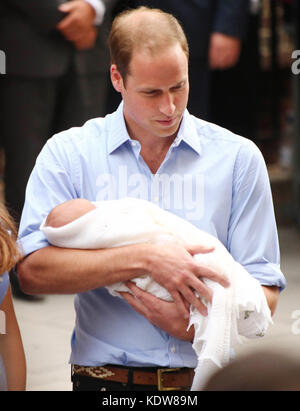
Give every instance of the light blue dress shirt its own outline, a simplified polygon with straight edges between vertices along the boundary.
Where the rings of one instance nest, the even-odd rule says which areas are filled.
[[[247,271],[265,285],[276,285],[284,289],[285,281],[279,265],[279,247],[268,175],[262,155],[252,142],[215,125],[198,119],[185,112],[178,135],[157,172],[154,176],[141,156],[139,142],[131,140],[127,132],[121,103],[117,111],[103,118],[93,119],[80,128],[73,128],[56,135],[49,140],[38,157],[27,187],[25,204],[21,221],[19,235],[26,255],[48,245],[39,227],[44,218],[54,206],[72,198],[85,198],[94,201],[132,197],[137,197],[149,200],[187,220],[219,238],[235,259],[243,265]],[[72,340],[71,362],[81,365],[103,365],[107,363],[135,366],[196,367],[196,358],[191,343],[178,340],[151,324],[129,306],[127,302],[117,297],[112,297],[104,287],[89,291],[75,296],[76,322]]]
[[[7,272],[0,276],[0,308],[1,310],[1,305],[7,293],[9,285],[9,277]],[[2,358],[0,354],[0,391],[6,391],[7,389],[7,384],[5,367]],[[1,316],[0,319],[2,318]]]

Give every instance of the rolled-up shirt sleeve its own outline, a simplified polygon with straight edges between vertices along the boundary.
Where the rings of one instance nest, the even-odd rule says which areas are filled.
[[[228,248],[233,257],[254,277],[263,285],[270,286],[278,286],[281,290],[285,288],[286,284],[286,280],[280,268],[280,254],[278,237],[271,191],[268,175],[264,160],[262,154],[252,142],[248,142],[251,150],[251,155],[247,154],[247,150],[242,146],[237,157],[235,167],[234,174],[232,200],[232,208],[228,233]]]

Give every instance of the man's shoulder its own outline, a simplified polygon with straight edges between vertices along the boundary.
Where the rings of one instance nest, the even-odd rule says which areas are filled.
[[[63,131],[59,132],[51,137],[48,141],[48,143],[53,144],[65,145],[74,144],[86,143],[90,144],[94,140],[101,141],[101,138],[105,137],[108,128],[107,123],[107,117],[101,117],[97,118],[93,118],[85,122],[82,126],[72,127]]]
[[[197,140],[197,144],[201,147],[201,153],[208,159],[214,159],[221,164],[232,164],[236,167],[243,167],[244,163],[261,164],[264,162],[263,156],[258,146],[250,139],[239,135],[225,128],[213,123],[190,116],[189,119],[189,128]]]
[[[209,121],[203,120],[191,115],[190,117],[197,129],[198,134],[202,135],[211,140],[217,140],[224,141],[230,143],[236,143],[247,144],[248,139],[237,134],[217,124],[213,123]]]
[[[215,145],[218,144],[230,147],[243,148],[256,151],[257,147],[254,142],[247,138],[240,135],[236,134],[228,129],[214,123],[200,119],[194,116],[190,116],[190,118],[196,128],[197,132],[199,138],[207,144],[212,143]]]
[[[106,119],[104,118],[94,118],[89,120],[80,127],[72,127],[55,134],[50,138],[47,141],[40,153],[37,159],[37,164],[46,164],[61,163],[66,164],[66,162],[71,164],[77,158],[81,156],[84,158],[88,158],[92,152],[100,151],[105,151],[105,145],[107,144]]]

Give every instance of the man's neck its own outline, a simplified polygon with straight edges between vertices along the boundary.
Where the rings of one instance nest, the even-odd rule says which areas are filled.
[[[156,173],[164,160],[167,153],[170,147],[170,144],[169,144],[159,148],[156,146],[150,147],[146,147],[142,145],[141,151],[141,155],[151,171],[154,175]]]
[[[141,135],[137,135],[137,133],[133,133],[127,125],[127,129],[129,134],[132,139],[138,141],[141,145],[141,155],[153,174],[155,174],[159,168],[163,161],[170,147],[174,141],[177,135],[177,132],[169,137],[160,137]]]

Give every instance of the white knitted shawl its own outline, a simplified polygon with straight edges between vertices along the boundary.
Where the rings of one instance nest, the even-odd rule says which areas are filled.
[[[264,335],[268,326],[272,321],[269,308],[260,283],[245,270],[240,264],[235,261],[220,241],[211,235],[200,230],[190,223],[175,215],[162,209],[150,202],[143,200],[131,198],[126,198],[118,200],[95,202],[97,208],[76,220],[60,228],[47,227],[42,222],[41,229],[51,244],[61,247],[87,249],[108,248],[140,243],[160,243],[173,242],[192,245],[197,244],[216,247],[213,252],[206,254],[198,254],[194,257],[200,262],[226,275],[232,286],[225,288],[215,282],[204,278],[204,282],[213,290],[213,299],[211,304],[207,304],[208,314],[205,318],[195,308],[191,307],[189,327],[194,324],[195,334],[193,344],[198,360],[192,390],[201,390],[208,378],[218,367],[222,367],[230,361],[231,349],[238,343],[242,342],[241,336],[252,338]],[[147,275],[134,280],[139,287],[165,300],[171,300],[169,293]],[[130,291],[122,282],[106,287],[111,294],[117,296],[117,291]]]

